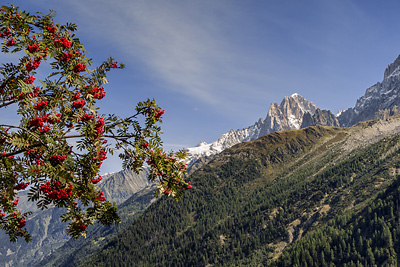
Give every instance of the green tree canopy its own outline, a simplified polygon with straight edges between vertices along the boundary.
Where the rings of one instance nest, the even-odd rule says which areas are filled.
[[[119,156],[123,161],[123,166],[138,172],[147,164],[151,169],[149,179],[158,182],[157,196],[160,193],[179,199],[185,189],[191,188],[190,182],[185,182],[186,165],[182,160],[185,156],[183,152],[165,152],[162,148],[160,124],[164,111],[154,101],[149,99],[137,104],[131,117],[121,118],[113,114],[109,115],[101,114],[95,103],[106,96],[105,88],[107,72],[113,69],[121,69],[125,66],[111,58],[92,69],[92,60],[86,57],[84,47],[75,35],[76,25],[72,24],[61,25],[53,21],[54,13],[33,15],[9,4],[0,8],[0,40],[2,53],[13,53],[19,57],[18,62],[2,63],[0,70],[0,109],[14,106],[19,118],[19,124],[11,125],[0,123],[0,226],[14,242],[20,235],[28,241],[31,237],[24,228],[29,213],[22,213],[18,208],[18,190],[29,190],[29,200],[36,202],[38,207],[44,209],[51,205],[68,208],[62,219],[70,222],[67,231],[75,238],[86,234],[87,227],[97,221],[107,225],[118,221],[115,204],[108,202],[96,185],[102,179],[99,175],[100,168],[108,153],[112,154],[117,151],[122,151]],[[37,76],[38,68],[51,68],[51,73],[41,81]]]

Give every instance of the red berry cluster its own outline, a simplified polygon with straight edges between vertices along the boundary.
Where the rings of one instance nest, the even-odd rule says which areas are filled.
[[[80,117],[80,120],[84,122],[86,121],[90,121],[93,117],[93,115],[85,114],[84,116]]]
[[[39,51],[40,45],[41,44],[34,44],[36,45],[28,46],[27,45],[27,50],[31,53],[33,53]]]
[[[106,199],[103,192],[99,191],[98,192],[98,193],[95,199],[97,201],[101,202],[106,200]]]
[[[95,184],[99,183],[102,179],[102,177],[100,176],[96,179],[94,178],[90,181],[94,184]]]
[[[118,62],[117,61],[113,63],[112,68],[118,68]]]
[[[142,147],[147,148],[149,144],[147,142],[143,142],[145,143],[142,143]]]
[[[14,190],[22,190],[26,188],[29,184],[30,183],[21,182],[19,183],[14,186]]]
[[[10,46],[8,47],[15,45],[16,43],[14,39],[10,38],[10,40],[9,38],[6,44],[6,46]]]
[[[153,117],[158,118],[159,118],[164,114],[165,110],[159,110],[155,116]]]
[[[41,161],[39,160],[41,159],[36,159],[36,165],[38,166],[42,166],[45,164]],[[37,170],[38,174],[40,171],[41,170]]]
[[[103,160],[107,159],[106,153],[107,154],[105,151],[101,150],[98,154],[99,155],[98,157],[94,157],[93,160],[94,161],[98,161],[97,165],[98,163],[98,167],[102,167],[101,166],[103,162]],[[101,181],[101,176],[100,179]]]
[[[26,224],[26,218],[20,218],[17,223],[17,227],[20,229],[24,227]]]
[[[39,131],[42,135],[43,134],[51,130],[50,125],[46,125],[46,126],[39,129]]]
[[[71,61],[73,57],[80,57],[82,54],[83,53],[79,51],[75,51],[73,52],[63,52],[62,56],[60,57],[59,61],[63,62],[67,62]]]
[[[60,59],[61,62],[67,62],[71,60],[72,60],[72,58],[74,55],[74,53],[70,52],[68,53],[64,52]]]
[[[56,46],[61,47],[63,47],[65,49],[71,47],[72,43],[65,37],[55,40],[55,42]]]
[[[187,190],[192,188],[191,182],[190,181],[186,183],[180,181],[180,179],[178,179],[177,184],[181,186],[182,188],[183,186],[183,189]]]
[[[38,57],[33,60],[32,60],[26,64],[26,70],[29,72],[33,70],[36,70],[40,65],[42,58],[43,57]]]
[[[41,117],[38,117],[33,119],[28,123],[32,126],[39,127],[43,127],[44,123],[48,121],[48,115],[46,114]]]
[[[41,158],[42,156],[42,151],[39,149],[30,149],[26,152],[27,154],[27,155],[33,158]]]
[[[192,183],[189,181],[186,186],[185,184],[184,187],[185,190],[193,188],[192,187],[192,185],[189,185]]]
[[[99,87],[96,87],[92,89],[89,93],[89,94],[93,95],[93,97],[97,99],[101,99],[105,97],[106,93],[107,92],[105,92],[103,87],[97,88]]]
[[[78,100],[79,99],[81,95],[80,92],[77,92],[76,94],[75,92],[72,98],[72,101]]]
[[[97,122],[96,121],[95,128],[96,131],[95,138],[101,137],[103,134],[104,130],[103,129],[104,124],[105,126],[105,122],[101,116]]]
[[[0,38],[7,36],[8,37],[9,35],[10,37],[12,33],[10,29],[8,27],[7,29],[3,31],[0,35]]]
[[[28,75],[25,79],[25,83],[28,84],[32,84],[36,78],[32,76]]]
[[[40,102],[34,106],[34,110],[35,109],[39,111],[43,110],[43,107],[44,109],[47,105],[47,101],[42,101]]]
[[[56,114],[52,116],[48,119],[48,121],[50,124],[54,124],[60,122],[61,120],[61,114],[59,113],[57,114]]]
[[[146,162],[147,164],[153,167],[157,166],[155,165],[155,161],[151,159],[147,159]]]
[[[47,123],[53,124],[57,123],[61,121],[61,115],[59,112],[58,114],[52,115],[50,116],[52,117],[48,117],[48,114],[43,115],[43,116],[32,119],[29,123],[31,126],[39,128],[40,133],[42,133],[42,134],[47,132],[51,129],[50,125],[44,125],[44,123],[49,122]],[[47,107],[47,101],[43,101],[34,106],[35,110],[41,111],[46,105]]]
[[[19,202],[19,197],[17,197],[17,199],[13,202],[13,206],[17,206]]]
[[[79,63],[75,65],[73,69],[74,72],[78,73],[84,71],[86,68],[86,64],[83,64]]]
[[[56,165],[62,163],[67,157],[67,155],[53,155],[49,157],[49,161],[53,164],[51,165]]]
[[[72,192],[73,186],[69,182],[69,186],[66,188],[62,188],[61,183],[57,181],[54,181],[51,185],[50,181],[45,184],[41,185],[41,191],[49,198],[55,200],[63,200],[67,199],[72,196]]]
[[[103,160],[107,159],[107,155],[106,157],[107,153],[105,151],[101,150],[99,153],[99,160],[103,161]]]
[[[56,28],[54,27],[52,23],[48,25],[47,28],[48,32],[53,33],[57,32],[56,31]]]
[[[73,103],[73,107],[76,108],[81,108],[86,105],[86,101],[82,99],[83,100],[78,101],[74,101]]]

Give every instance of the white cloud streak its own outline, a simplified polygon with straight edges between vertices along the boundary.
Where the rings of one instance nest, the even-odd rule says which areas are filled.
[[[244,89],[250,90],[248,84],[244,85],[239,81],[248,76],[258,76],[257,79],[266,79],[267,76],[255,74],[246,69],[246,64],[252,64],[249,59],[240,54],[230,40],[232,36],[225,32],[237,15],[235,10],[222,2],[208,1],[118,1],[114,3],[105,2],[100,4],[76,4],[80,13],[88,18],[86,23],[92,23],[92,28],[101,29],[100,33],[117,42],[119,47],[134,60],[138,60],[153,74],[152,78],[168,89],[184,94],[213,106],[227,107],[226,96],[243,94]],[[248,90],[245,95],[250,95]]]

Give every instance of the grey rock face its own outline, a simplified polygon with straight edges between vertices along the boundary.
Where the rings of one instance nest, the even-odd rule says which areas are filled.
[[[301,128],[305,128],[305,127],[318,125],[327,126],[332,126],[339,127],[340,125],[338,119],[328,110],[322,110],[318,108],[317,108],[313,116],[309,113],[306,113],[303,117]]]
[[[397,108],[400,104],[400,55],[394,62],[387,67],[384,73],[384,78],[382,82],[379,82],[367,89],[364,96],[360,97],[357,101],[354,108],[349,108],[338,117],[341,127],[348,127],[362,121],[378,118],[379,111],[387,110],[391,113],[396,113]]]
[[[315,104],[307,100],[299,94],[294,94],[289,97],[285,96],[280,105],[275,104],[271,104],[266,118],[260,133],[259,137],[269,133],[284,130],[300,129],[303,121],[303,116],[307,113],[313,115],[317,108]]]

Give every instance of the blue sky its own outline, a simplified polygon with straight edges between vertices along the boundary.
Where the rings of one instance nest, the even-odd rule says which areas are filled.
[[[362,96],[368,87],[383,80],[383,71],[400,53],[400,23],[398,19],[399,1],[327,1],[229,0],[195,0],[191,1],[175,0],[70,0],[66,1],[52,0],[16,0],[12,3],[31,13],[38,11],[45,13],[51,8],[57,12],[55,20],[60,23],[71,22],[78,25],[77,35],[97,64],[111,56],[126,64],[127,68],[113,72],[109,77],[110,83],[106,86],[107,96],[100,104],[103,113],[114,113],[127,116],[132,113],[135,103],[152,96],[165,111],[163,127],[163,137],[166,149],[175,149],[194,146],[201,141],[211,142],[230,129],[244,128],[265,117],[271,103],[280,102],[284,96],[299,93],[322,109],[328,109],[335,113],[340,109],[353,107],[358,97]],[[113,158],[102,167],[104,172],[118,171],[121,165]]]

